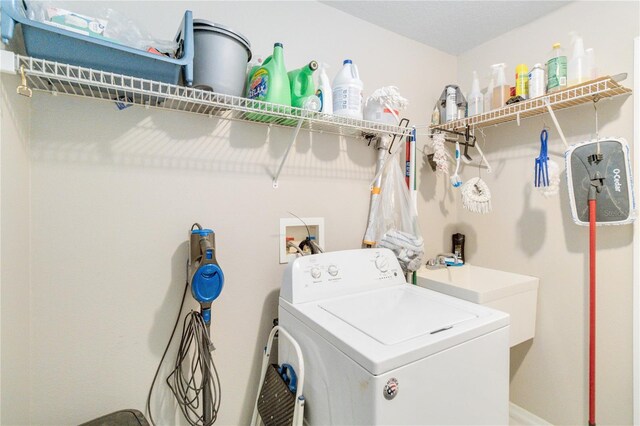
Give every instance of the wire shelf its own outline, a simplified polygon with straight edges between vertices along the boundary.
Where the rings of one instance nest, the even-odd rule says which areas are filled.
[[[496,110],[430,127],[430,129],[439,129],[459,131],[467,126],[479,128],[506,123],[547,113],[547,101],[552,110],[558,110],[568,108],[590,102],[596,99],[610,98],[621,95],[629,94],[633,91],[620,85],[609,76],[605,76],[551,94],[506,106]]]
[[[295,127],[300,119],[305,119],[301,127],[310,131],[356,137],[367,137],[384,134],[403,136],[407,132],[407,128],[309,111],[298,108],[216,93],[208,91],[117,74],[25,56],[16,55],[16,71],[24,73],[28,87],[33,90],[118,102],[123,104],[182,111],[230,120],[245,121],[287,127]]]

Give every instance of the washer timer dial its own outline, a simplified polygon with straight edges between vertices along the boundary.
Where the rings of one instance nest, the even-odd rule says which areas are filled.
[[[375,259],[375,265],[376,267],[379,271],[384,273],[388,271],[389,267],[389,262],[387,258],[383,256],[377,256]]]
[[[328,273],[332,276],[334,277],[338,274],[339,270],[337,266],[332,264],[333,265],[329,265],[328,269]]]
[[[310,272],[311,276],[315,279],[319,279],[321,276],[321,272],[320,268],[316,267],[313,267]]]

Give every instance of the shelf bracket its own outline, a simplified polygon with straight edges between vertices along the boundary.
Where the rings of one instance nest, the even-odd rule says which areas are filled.
[[[31,98],[32,96],[32,90],[28,87],[25,73],[24,69],[24,65],[21,65],[20,70],[21,80],[21,84],[17,87],[16,92],[21,95]]]
[[[545,104],[548,111],[552,119],[561,139],[566,148],[568,149],[569,147],[563,132],[551,106],[548,98],[545,99]]]
[[[278,179],[286,161],[291,150],[296,140],[304,120],[304,116],[299,119],[299,120],[297,125],[295,129],[291,140],[280,162],[279,166],[275,175],[273,178],[272,184],[274,189],[278,189]]]

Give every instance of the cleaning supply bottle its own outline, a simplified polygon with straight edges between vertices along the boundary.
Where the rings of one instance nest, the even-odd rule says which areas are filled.
[[[323,63],[320,65],[319,72],[318,87],[315,94],[319,98],[320,102],[320,112],[328,114],[333,114],[333,95],[329,78],[326,72],[326,70],[329,66]]]
[[[453,85],[446,86],[445,121],[445,122],[449,122],[458,119],[457,93],[456,92],[457,86]]]
[[[492,109],[497,109],[505,106],[508,99],[510,95],[510,88],[506,81],[506,77],[505,72],[506,64],[502,63],[492,65],[495,77],[495,85],[493,89],[491,104],[492,102]]]
[[[529,99],[531,99],[542,96],[546,93],[546,84],[545,71],[541,63],[536,63],[530,71],[529,74]]]
[[[333,113],[336,115],[350,118],[359,119],[363,119],[362,93],[363,89],[363,84],[359,77],[358,69],[349,58],[343,61],[343,67],[338,73],[334,79],[333,84]]]
[[[259,69],[262,64],[264,60],[264,55],[255,55],[252,59],[247,65],[247,77],[245,83],[245,87],[244,91],[245,95],[248,93],[248,89],[252,78],[254,73]]]
[[[250,76],[249,83],[247,89],[247,98],[290,106],[291,104],[291,98],[290,85],[284,61],[283,46],[281,43],[275,43],[273,54],[264,60],[264,61]]]
[[[529,98],[529,72],[528,68],[526,64],[519,64],[516,68],[515,78],[516,82],[515,90],[516,88],[515,96],[519,96],[525,99]]]
[[[489,112],[492,108],[492,96],[495,83],[495,81],[493,73],[492,74],[486,93],[484,97],[484,110],[485,112]]]
[[[468,100],[468,111],[467,116],[471,116],[483,113],[484,109],[484,99],[479,87],[479,81],[478,76],[476,71],[473,71],[473,78],[471,91],[469,92],[467,102]]]
[[[291,105],[294,107],[302,108],[304,103],[307,98],[315,94],[315,85],[313,79],[313,74],[318,68],[318,63],[314,60],[308,64],[298,69],[288,72],[289,82],[290,80],[291,100]]]
[[[456,233],[452,235],[452,253],[455,254],[458,259],[459,263],[464,263],[465,261],[464,249],[465,241],[465,235],[460,233]]]
[[[570,35],[572,39],[572,56],[567,65],[567,72],[568,76],[567,81],[567,85],[570,86],[576,85],[584,82],[588,80],[587,59],[582,38],[576,32],[571,32]]]
[[[432,112],[431,119],[431,124],[433,125],[437,125],[441,124],[440,119],[440,109],[437,103]]]
[[[554,43],[552,54],[546,65],[547,69],[547,93],[552,93],[567,87],[567,58],[562,49],[560,43]]]

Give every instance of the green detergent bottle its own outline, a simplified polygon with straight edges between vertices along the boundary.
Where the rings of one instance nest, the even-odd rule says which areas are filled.
[[[254,100],[259,100],[282,105],[291,106],[291,96],[289,80],[284,62],[283,47],[282,43],[275,43],[273,54],[266,59],[259,67],[251,70],[247,92],[247,98]],[[249,118],[261,121],[267,121],[276,119],[256,114],[248,114]]]
[[[313,74],[318,68],[318,63],[315,61],[311,61],[310,63],[301,68],[289,72],[288,75],[290,83],[291,97],[291,104],[293,107],[302,108],[306,99],[310,96],[315,95],[315,86],[313,80]]]

